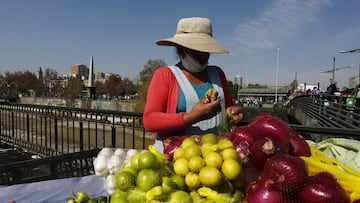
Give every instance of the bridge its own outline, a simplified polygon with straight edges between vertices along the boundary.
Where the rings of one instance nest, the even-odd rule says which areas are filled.
[[[287,114],[291,120],[292,118],[301,125],[294,125],[294,129],[295,129],[303,133],[312,133],[311,138],[315,141],[321,140],[325,137],[347,137],[356,139],[360,139],[360,106],[359,108],[360,99],[356,99],[356,106],[351,107],[345,103],[348,97],[344,97],[331,95],[319,95],[315,97],[304,95],[296,97],[289,102],[286,107]]]

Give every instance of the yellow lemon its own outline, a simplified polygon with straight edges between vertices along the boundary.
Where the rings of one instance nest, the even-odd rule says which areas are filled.
[[[187,160],[191,160],[189,159],[196,156],[201,156],[201,150],[199,146],[197,145],[190,145],[184,148],[184,156]]]
[[[188,165],[188,160],[184,158],[180,158],[176,160],[175,161],[173,166],[174,168],[174,172],[179,175],[184,176],[189,172]]]
[[[238,155],[236,150],[234,149],[236,148],[228,148],[224,149],[222,152],[221,150],[221,154],[223,158],[223,160],[232,159],[236,160],[238,159]]]
[[[206,133],[208,134],[204,134],[201,138],[201,142],[202,144],[207,143],[215,144],[218,143],[218,139],[216,134],[212,133]]]
[[[182,148],[186,148],[188,146],[193,145],[197,145],[196,139],[193,137],[189,137],[185,138],[182,142],[181,146]]]
[[[206,154],[204,158],[205,162],[207,166],[211,166],[219,169],[221,166],[223,162],[223,158],[222,157],[219,153],[215,152],[210,152]]]
[[[203,168],[205,166],[205,162],[203,158],[199,156],[195,156],[191,158],[190,159],[188,162],[188,167],[191,172],[199,172],[201,168]]]
[[[209,143],[205,143],[203,144],[202,144],[200,148],[203,156],[204,156],[210,152],[211,152],[217,151],[217,145],[216,145]]]
[[[195,189],[199,187],[201,183],[200,180],[199,175],[197,173],[189,172],[190,173],[186,174],[185,178],[185,182],[188,187],[192,189]]]
[[[230,180],[234,180],[240,175],[242,170],[241,165],[239,162],[233,159],[228,159],[224,161],[221,168],[221,172],[225,175],[224,176]]]
[[[215,187],[219,185],[221,183],[222,175],[220,171],[217,168],[213,167],[208,166],[204,167],[200,170],[199,175],[200,181],[203,186],[211,187]]]
[[[177,148],[174,152],[173,156],[173,160],[177,160],[177,159],[185,157],[184,156],[184,149],[181,147]]]

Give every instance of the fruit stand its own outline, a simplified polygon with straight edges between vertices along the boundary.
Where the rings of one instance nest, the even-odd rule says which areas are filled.
[[[37,164],[21,165],[27,167],[34,166],[32,172],[36,169],[43,168],[45,164],[50,171],[50,175],[42,174],[33,177],[37,181],[26,179],[24,173],[29,170],[17,169],[20,165],[12,165],[10,170],[0,166],[0,171],[3,176],[1,181],[16,185],[0,188],[0,202],[7,202],[12,199],[19,203],[36,197],[38,201],[29,202],[57,202],[80,203],[103,202],[94,198],[105,196],[108,203],[130,203],[134,202],[163,203],[187,202],[202,203],[228,203],[245,202],[249,203],[276,202],[308,203],[313,202],[356,202],[360,201],[360,162],[360,151],[360,142],[356,140],[343,138],[332,138],[317,142],[307,140],[298,132],[290,127],[287,123],[276,117],[269,115],[259,115],[246,125],[236,127],[228,133],[217,135],[210,133],[202,135],[182,136],[168,138],[164,143],[164,152],[158,152],[152,144],[145,150],[114,148],[104,148],[74,155],[65,155],[45,161],[41,159]],[[18,195],[16,191],[22,191],[29,197]],[[76,167],[82,170],[71,169]]]
[[[211,134],[171,137],[164,141],[165,148],[163,153],[158,152],[151,144],[148,150],[131,154],[105,149],[99,152],[97,158],[99,162],[94,165],[96,174],[105,178],[104,186],[110,197],[110,203],[147,202],[151,203],[200,202],[229,202],[266,203],[271,202],[286,203],[284,202],[301,203],[324,202],[360,202],[360,188],[358,184],[360,180],[360,167],[357,154],[360,150],[360,142],[356,140],[343,138],[331,138],[317,143],[305,139],[301,134],[290,127],[287,123],[276,117],[269,115],[259,115],[246,125],[237,127],[230,132],[219,135]],[[104,163],[110,163],[116,153],[120,154],[121,167],[106,167]],[[119,165],[115,160],[114,166]]]

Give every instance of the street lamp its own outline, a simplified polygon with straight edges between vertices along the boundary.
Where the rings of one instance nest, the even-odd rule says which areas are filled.
[[[277,57],[276,72],[276,82],[275,86],[276,84],[275,91],[275,103],[276,105],[278,98],[277,100],[278,95],[277,97],[278,91],[278,73],[279,59],[279,55],[280,47],[278,47],[277,50]]]
[[[360,49],[355,49],[353,50],[341,50],[340,53],[360,53]],[[360,84],[360,61],[359,63],[359,71],[358,80],[358,84]]]

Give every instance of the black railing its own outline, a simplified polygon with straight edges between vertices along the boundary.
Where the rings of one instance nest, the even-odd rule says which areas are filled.
[[[58,107],[43,105],[36,105],[2,102],[0,102],[0,139],[1,143],[5,143],[42,156],[51,156],[102,148],[106,146],[133,149],[146,149],[148,145],[153,143],[153,134],[145,131],[142,121],[142,113],[104,110]],[[300,125],[291,125],[300,132],[329,135],[334,134],[355,137],[360,137],[359,105],[350,110],[345,102],[346,97],[328,97],[320,96],[316,97],[302,96],[298,96],[291,100],[287,107],[288,115],[298,116],[299,111],[304,119]]]
[[[360,115],[359,111],[360,109],[358,100],[356,100],[356,106],[351,106],[346,104],[347,97],[339,97],[331,95],[319,95],[315,97],[303,95],[305,96],[298,96],[291,100],[287,106],[288,114],[300,120],[301,125],[293,125],[294,129],[300,132],[321,135],[341,137],[350,137],[360,139]]]
[[[142,121],[142,113],[89,109],[58,107],[42,105],[35,105],[0,102],[0,138],[1,142],[27,150],[29,152],[45,156],[51,156],[107,147],[116,147],[138,149],[145,149],[150,143],[154,143],[152,134],[145,131]]]

